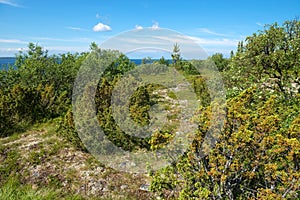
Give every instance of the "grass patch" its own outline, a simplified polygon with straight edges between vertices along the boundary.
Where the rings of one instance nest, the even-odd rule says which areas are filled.
[[[32,188],[32,186],[28,185],[24,185],[20,183],[18,179],[14,178],[12,178],[6,182],[0,189],[0,199],[5,200],[17,200],[15,199],[22,200],[45,200],[62,199],[79,200],[84,199],[84,198],[78,195],[72,194],[66,194],[62,193],[62,191],[49,188],[41,188],[37,190]]]
[[[167,96],[175,100],[177,100],[177,97],[175,93],[171,91],[168,91],[167,94]]]
[[[1,160],[0,171],[0,185],[2,185],[5,180],[12,176],[17,176],[17,173],[21,167],[19,163],[20,158],[20,154],[16,151],[14,151],[10,149],[3,147],[0,150],[0,154],[2,158]]]

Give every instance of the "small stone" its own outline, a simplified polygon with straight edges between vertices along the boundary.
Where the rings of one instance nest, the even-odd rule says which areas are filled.
[[[102,189],[103,187],[103,185],[101,181],[99,183],[98,181],[95,185],[95,187],[99,188],[97,189]]]
[[[34,177],[38,177],[39,176],[39,172],[38,171],[34,171],[32,175]]]
[[[125,188],[128,188],[128,185],[121,185],[120,189],[121,187],[121,190],[127,189]]]
[[[149,184],[142,184],[139,189],[145,191],[150,191],[150,188],[149,190],[150,186]]]
[[[38,189],[38,186],[34,184],[32,186],[33,191],[34,190]]]

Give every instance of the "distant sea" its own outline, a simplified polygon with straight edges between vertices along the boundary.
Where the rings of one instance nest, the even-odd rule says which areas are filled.
[[[14,65],[16,60],[16,58],[14,57],[0,57],[0,69],[7,69],[9,65]],[[142,59],[129,59],[133,62],[138,65],[140,65],[142,63]]]
[[[14,57],[0,57],[0,69],[7,69],[9,65],[14,65],[16,60],[16,58]]]

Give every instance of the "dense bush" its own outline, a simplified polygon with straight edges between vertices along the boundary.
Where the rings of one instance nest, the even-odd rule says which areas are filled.
[[[294,95],[300,91],[300,82],[299,78],[300,74],[300,56],[299,52],[300,40],[300,21],[296,20],[284,22],[281,26],[277,23],[266,25],[264,30],[247,37],[245,42],[240,42],[236,54],[229,63],[228,70],[224,73],[226,82],[229,88],[233,89],[234,93],[236,94],[249,87],[254,84],[258,85],[263,90],[275,91],[281,94],[285,98],[293,98]]]
[[[80,55],[76,54],[65,54],[58,56],[54,55],[50,56],[39,46],[30,43],[28,52],[21,52],[17,55],[16,64],[7,70],[0,70],[0,137],[6,136],[14,132],[22,130],[36,122],[53,118],[64,115],[70,106],[73,83],[82,61],[87,55],[84,53]]]
[[[217,66],[222,72],[226,85],[228,98],[225,105],[219,105],[220,109],[225,111],[226,118],[223,128],[215,127],[211,122],[212,113],[211,106],[202,107],[194,120],[199,124],[194,141],[187,152],[182,156],[176,164],[163,169],[152,174],[153,180],[151,186],[152,191],[160,191],[162,196],[169,194],[173,191],[173,196],[184,199],[300,199],[300,172],[299,168],[300,156],[300,130],[299,119],[300,115],[299,76],[300,71],[299,62],[299,47],[300,25],[298,20],[285,22],[281,27],[277,23],[267,26],[265,30],[247,38],[245,43],[240,42],[237,53],[228,61],[227,67],[219,55],[212,58],[218,60]],[[219,135],[216,146],[208,151],[203,151],[201,147],[205,135],[209,132]]]
[[[282,107],[282,102],[275,96],[264,97],[264,100],[260,99],[254,89],[248,89],[236,97],[227,101],[227,106],[226,111],[227,117],[216,146],[212,149],[204,156],[201,147],[204,137],[211,125],[210,120],[212,115],[210,107],[201,110],[195,119],[199,124],[199,128],[196,134],[195,140],[188,151],[176,165],[167,171],[163,170],[154,175],[152,186],[153,191],[166,189],[180,191],[180,199],[230,199],[283,198],[294,199],[299,198],[300,177],[299,168],[300,155],[299,128],[299,124],[300,110],[298,106],[300,102],[298,97],[297,103]],[[172,176],[165,174],[172,170]],[[163,180],[161,176],[162,171],[165,175]]]

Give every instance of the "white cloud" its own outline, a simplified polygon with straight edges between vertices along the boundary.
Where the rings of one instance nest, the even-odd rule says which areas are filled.
[[[85,31],[87,30],[82,28],[69,26],[65,28],[67,28],[68,29],[78,31]]]
[[[15,53],[21,50],[25,50],[22,48],[10,48],[0,47],[0,52],[10,52]]]
[[[50,55],[53,54],[58,54],[70,52],[72,53],[79,52],[85,52],[89,51],[89,47],[88,45],[80,46],[68,46],[64,45],[58,46],[48,46],[46,45],[42,48],[48,50]],[[4,57],[9,57],[13,56],[19,52],[20,51],[27,51],[28,49],[28,48],[24,46],[24,47],[13,48],[7,47],[0,47],[0,55]]]
[[[236,46],[240,40],[236,39],[220,38],[222,39],[209,39],[196,37],[190,36],[187,37],[193,40],[197,43],[203,45],[220,46]]]
[[[227,36],[227,35],[215,32],[210,30],[206,28],[199,28],[198,30],[203,33],[206,33],[211,35],[220,36]]]
[[[108,31],[112,30],[111,27],[102,23],[99,23],[93,27],[93,31],[97,32],[101,32]]]
[[[136,25],[135,28],[137,30],[142,30],[144,28],[142,26],[138,25]]]
[[[15,7],[22,7],[20,5],[10,0],[0,0],[0,4],[4,4]]]
[[[98,18],[100,22],[101,21],[106,24],[109,24],[110,23],[109,16],[105,15],[102,15],[98,13],[97,12],[95,16],[97,20]]]
[[[159,23],[154,21],[152,26],[150,27],[153,29],[159,29]]]
[[[144,28],[143,31],[130,31],[118,36],[108,40],[101,45],[102,48],[107,49],[115,49],[120,51],[126,54],[126,53],[136,52],[147,49],[155,49],[159,52],[163,52],[161,50],[172,51],[174,43],[178,43],[180,47],[183,56],[187,59],[205,59],[209,53],[209,55],[217,52],[222,53],[227,56],[229,56],[231,50],[235,50],[238,43],[241,39],[240,37],[209,37],[189,36],[185,36],[167,29],[159,28],[155,31],[152,26],[148,28]],[[133,55],[137,55],[136,53]]]
[[[258,22],[256,22],[256,25],[263,27],[265,26],[261,23],[259,22]]]
[[[45,46],[45,50],[46,49],[50,51],[50,53],[54,53],[71,52],[82,52],[87,51],[89,50],[89,46],[67,46],[63,45],[65,46]]]
[[[191,43],[192,41],[200,45],[211,46],[236,46],[240,40],[236,39],[220,38],[215,38],[211,39],[203,38],[192,36],[173,35],[172,35],[167,35],[169,36],[155,36],[153,37],[162,41],[162,42],[164,41],[173,42],[173,43],[177,42],[178,44],[183,43]]]
[[[83,42],[92,41],[91,39],[87,38],[71,38],[67,39],[63,38],[59,38],[43,37],[28,37],[32,40],[43,41],[50,41],[65,42]]]
[[[21,47],[17,48],[5,47],[0,47],[0,55],[3,57],[14,57],[17,53],[18,55],[19,51],[27,51],[28,48],[24,46],[22,49]]]
[[[0,37],[0,43],[10,43],[21,44],[25,44],[29,42],[22,41],[17,39],[1,39]]]

